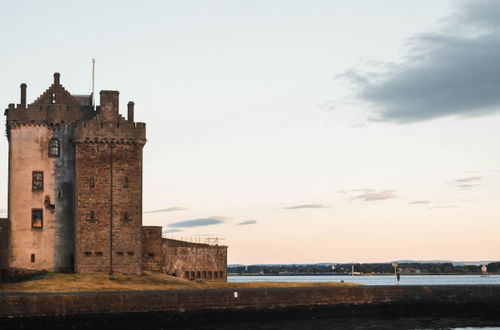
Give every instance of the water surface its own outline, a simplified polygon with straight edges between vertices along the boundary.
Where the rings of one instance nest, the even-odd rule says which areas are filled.
[[[298,275],[296,276],[228,276],[228,282],[262,282],[266,281],[281,282],[350,282],[365,285],[395,285],[395,276],[387,275],[376,275],[372,276],[366,275],[357,276],[333,275],[320,275],[304,276]],[[492,275],[485,277],[478,275],[402,275],[400,282],[401,285],[500,285],[500,275]]]

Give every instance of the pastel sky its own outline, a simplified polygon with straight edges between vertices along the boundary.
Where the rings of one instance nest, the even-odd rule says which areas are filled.
[[[120,90],[121,113],[130,99],[136,103],[136,120],[146,122],[148,142],[144,149],[144,225],[163,225],[165,236],[203,241],[208,237],[222,237],[229,248],[229,263],[373,262],[400,259],[500,260],[500,209],[500,1],[397,0],[247,0],[107,1],[0,1],[0,104],[19,103],[19,84],[28,83],[28,103],[32,101],[51,84],[53,72],[61,72],[61,83],[74,95],[90,92],[91,59],[96,57],[96,88]],[[0,207],[4,215],[7,203],[7,139],[0,142]]]

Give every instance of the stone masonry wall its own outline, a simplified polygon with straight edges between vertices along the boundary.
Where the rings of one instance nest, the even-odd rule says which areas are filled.
[[[141,259],[142,251],[141,247],[142,203],[142,145],[114,145],[107,143],[98,144],[90,143],[81,143],[76,145],[76,183],[77,187],[76,228],[76,272],[88,273],[103,272],[140,274],[142,270]]]
[[[188,279],[227,281],[227,246],[214,246],[206,244],[198,244],[168,239],[163,239],[162,242],[163,259],[162,263],[164,268],[164,272],[171,274],[175,274],[180,277]]]
[[[162,226],[142,226],[142,251],[143,269],[148,271],[159,272],[163,272],[162,265]]]
[[[75,223],[76,229],[75,270],[79,273],[111,272],[110,243],[110,213],[111,193],[110,189],[111,171],[111,147],[106,144],[77,144],[76,149],[76,189],[75,200],[76,206]]]
[[[107,271],[111,274],[115,273],[142,274],[142,150],[145,143],[145,125],[126,120],[119,114],[119,93],[115,91],[100,91],[100,113],[88,122],[80,122],[75,126],[76,182],[76,272],[91,273]]]
[[[59,316],[80,315],[84,325],[91,320],[91,314],[132,313],[133,318],[138,318],[141,312],[162,312],[171,311],[170,320],[178,318],[189,310],[201,312],[213,309],[214,313],[205,313],[205,317],[212,318],[218,315],[217,311],[235,311],[242,316],[249,311],[263,310],[272,313],[281,310],[288,312],[288,317],[292,317],[300,306],[309,311],[316,307],[329,309],[329,317],[347,316],[352,317],[356,308],[370,309],[373,317],[381,316],[381,308],[386,307],[386,315],[393,316],[405,311],[410,315],[422,315],[435,316],[447,312],[457,316],[467,315],[470,311],[482,311],[489,315],[498,317],[498,311],[500,304],[500,286],[489,285],[459,286],[380,286],[275,288],[196,290],[178,290],[102,293],[70,293],[62,294],[54,293],[44,294],[38,293],[14,294],[4,293],[0,296],[0,329],[3,325],[1,322],[18,318],[22,321],[24,316]],[[102,324],[103,315],[99,315],[96,319]],[[162,323],[163,328],[168,328],[168,323]],[[58,318],[57,323],[62,322],[65,318]],[[126,315],[117,315],[120,319]]]
[[[53,203],[54,199],[55,167],[55,158],[48,157],[48,149],[49,141],[54,135],[53,128],[43,125],[19,125],[10,129],[9,160],[9,217],[11,230],[9,256],[9,267],[15,268],[32,269],[58,270],[60,264],[58,251],[55,250],[55,238],[58,227],[55,221],[54,209],[47,206],[45,202],[47,198]],[[34,191],[32,185],[33,171],[43,172],[43,189]],[[43,217],[43,226],[39,228],[32,228],[32,209],[41,210]]]
[[[10,232],[9,227],[9,223],[7,218],[0,218],[0,273],[2,269],[6,269],[8,266],[8,259],[9,239]],[[1,274],[0,276],[0,282],[1,280]]]

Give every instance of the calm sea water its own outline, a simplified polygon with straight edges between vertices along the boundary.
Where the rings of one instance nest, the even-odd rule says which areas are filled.
[[[372,276],[341,276],[331,275],[323,276],[319,275],[317,276],[228,276],[228,282],[261,282],[265,281],[284,282],[351,282],[366,285],[395,285],[395,276],[388,275]],[[500,285],[500,275],[492,275],[485,277],[478,275],[402,275],[400,281],[400,285]]]

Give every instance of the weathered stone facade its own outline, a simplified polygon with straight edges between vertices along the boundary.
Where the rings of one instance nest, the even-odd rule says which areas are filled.
[[[171,239],[162,238],[161,233],[161,227],[149,226],[143,228],[143,264],[144,270],[156,271],[160,271],[167,274],[193,280],[210,280],[227,281],[227,246],[223,246],[194,243]]]
[[[26,84],[21,84],[21,104],[9,104],[5,112],[7,117],[6,126],[9,148],[8,219],[0,219],[0,269],[14,269],[60,271],[75,271],[81,273],[110,273],[142,274],[143,269],[172,274],[192,279],[226,279],[227,248],[162,239],[161,227],[142,227],[142,153],[146,140],[146,124],[134,122],[134,102],[129,102],[127,106],[127,120],[119,114],[119,91],[100,91],[100,105],[94,108],[92,95],[71,95],[60,83],[60,75],[55,72],[53,84],[31,104],[26,103]]]
[[[104,272],[142,274],[141,226],[142,222],[142,149],[145,143],[145,124],[133,122],[133,103],[129,102],[128,121],[118,113],[118,91],[100,91],[100,105],[94,109],[91,95],[71,95],[60,83],[60,75],[56,72],[53,84],[37,99],[31,104],[26,104],[26,84],[21,84],[21,104],[10,104],[5,113],[7,117],[7,134],[9,141],[9,222],[10,228],[7,264],[9,268],[34,269],[44,269],[54,271],[74,270],[84,273]]]

